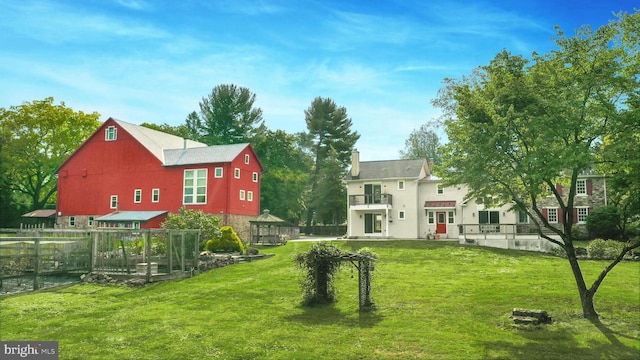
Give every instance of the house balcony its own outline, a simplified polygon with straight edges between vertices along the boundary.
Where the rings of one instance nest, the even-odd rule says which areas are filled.
[[[362,194],[360,195],[349,195],[349,208],[353,210],[386,209],[392,209],[392,194]]]

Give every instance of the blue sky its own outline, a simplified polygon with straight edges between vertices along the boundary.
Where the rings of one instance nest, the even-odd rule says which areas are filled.
[[[267,127],[293,133],[305,130],[304,111],[317,96],[333,99],[340,106],[344,106],[361,137],[356,145],[363,161],[397,159],[411,131],[440,115],[430,104],[445,77],[459,78],[478,66],[487,64],[502,49],[528,56],[534,51],[545,53],[553,49],[554,25],[560,25],[567,35],[585,23],[596,28],[615,18],[613,12],[633,12],[638,1],[568,0],[441,1],[421,0],[370,1],[284,1],[255,0],[163,1],[151,0],[0,1],[0,108],[51,96],[77,111],[100,112],[102,121],[110,117],[134,123],[183,124],[188,113],[198,109],[198,104],[216,85],[231,83],[248,88],[255,93]]]

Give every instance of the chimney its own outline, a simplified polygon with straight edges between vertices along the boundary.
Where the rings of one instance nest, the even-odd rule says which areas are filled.
[[[186,150],[187,148],[187,139],[185,138],[183,138],[183,150]]]
[[[354,177],[358,177],[360,172],[359,167],[359,152],[355,148],[352,152],[352,161],[351,176]]]

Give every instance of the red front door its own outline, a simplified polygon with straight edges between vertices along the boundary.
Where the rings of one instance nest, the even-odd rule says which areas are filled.
[[[446,234],[446,212],[437,212],[436,215],[437,223],[436,230],[436,234]]]

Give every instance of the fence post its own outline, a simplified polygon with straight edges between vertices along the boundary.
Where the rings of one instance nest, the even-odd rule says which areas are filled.
[[[34,250],[34,268],[33,289],[37,291],[40,287],[39,280],[40,266],[40,253],[39,249],[40,245],[40,239],[34,238],[35,249]]]
[[[145,244],[146,250],[146,265],[147,263],[146,272],[146,282],[149,283],[151,282],[151,230],[147,228],[146,235],[146,240]]]

